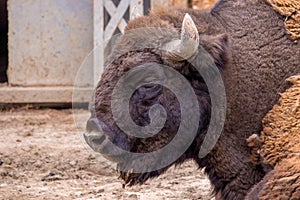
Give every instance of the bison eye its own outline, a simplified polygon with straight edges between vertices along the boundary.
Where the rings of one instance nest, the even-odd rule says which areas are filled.
[[[149,83],[151,84],[146,84],[139,88],[138,91],[140,98],[144,100],[152,100],[159,96],[162,92],[163,86],[158,84],[153,84]]]
[[[146,88],[153,88],[157,86],[158,86],[158,85],[150,83],[146,84],[144,84],[143,87]]]
[[[157,84],[147,83],[138,88],[131,97],[129,106],[130,108],[130,112],[131,118],[137,125],[141,126],[145,126],[150,124],[149,111],[150,107],[158,103],[159,99],[159,98],[163,92],[163,86]]]

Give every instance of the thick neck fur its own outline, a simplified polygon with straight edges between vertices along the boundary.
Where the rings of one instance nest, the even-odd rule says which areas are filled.
[[[203,159],[195,158],[200,168],[205,168],[205,171],[208,175],[210,180],[214,187],[217,199],[236,200],[244,199],[249,189],[256,183],[261,180],[264,175],[263,170],[258,166],[253,165],[248,158],[248,150],[246,146],[245,140],[247,136],[245,133],[240,130],[231,130],[230,124],[225,125],[225,129],[211,153]],[[222,25],[220,21],[209,13],[204,13],[191,10],[178,10],[175,12],[167,12],[160,16],[163,20],[171,20],[177,29],[180,27],[181,18],[185,12],[189,12],[192,16],[195,22],[200,27],[198,28],[203,34],[212,35],[227,33],[226,29]],[[236,91],[234,87],[234,81],[237,81],[232,77],[236,74],[232,70],[232,66],[223,67],[222,72],[223,74],[227,95],[229,110],[235,98],[233,95]]]
[[[264,176],[263,171],[252,164],[249,159],[245,140],[247,136],[242,132],[238,132],[235,130],[227,131],[231,129],[225,125],[225,129],[229,128],[223,132],[212,152],[203,159],[201,159],[194,157],[200,168],[205,168],[205,171],[208,175],[210,180],[214,186],[217,195],[217,199],[231,200],[236,199],[243,199],[250,188]],[[162,9],[160,10],[152,11],[150,16],[140,18],[139,20],[134,20],[127,26],[127,30],[146,27],[158,27],[176,29],[180,29],[183,17],[186,12],[190,14],[198,27],[200,34],[215,35],[226,33],[226,29],[222,25],[217,18],[208,13],[197,12],[192,10],[174,10],[170,11]],[[232,80],[229,84],[226,82],[227,76],[234,81],[232,69],[231,66],[227,66],[223,71],[227,91],[229,95],[235,92]],[[229,96],[229,103],[231,97]]]
[[[222,134],[214,148],[204,159],[194,158],[197,162],[200,168],[204,168],[215,188],[216,198],[225,200],[244,199],[245,195],[254,184],[261,180],[264,175],[263,169],[259,166],[255,166],[250,162],[248,149],[245,141],[247,137],[254,133],[260,134],[261,128],[261,120],[270,108],[275,104],[279,97],[278,93],[285,89],[284,80],[290,76],[300,73],[299,63],[300,51],[300,43],[296,44],[289,40],[289,38],[284,29],[284,19],[280,16],[268,5],[262,1],[254,0],[224,0],[219,2],[211,12],[207,13],[191,10],[180,9],[172,10],[164,9],[153,11],[150,16],[140,18],[129,23],[127,30],[146,27],[158,27],[176,29],[180,29],[183,17],[186,12],[190,14],[198,28],[200,34],[215,35],[227,33],[232,41],[232,63],[222,70],[226,90],[227,100],[227,113],[225,126]]]
[[[232,49],[233,60],[232,65],[224,70],[223,73],[227,96],[227,107],[228,107],[225,127],[223,132],[212,152],[203,160],[198,160],[199,167],[204,167],[207,174],[215,187],[217,199],[244,199],[246,194],[252,186],[260,180],[266,174],[260,166],[255,166],[250,162],[248,157],[249,151],[245,143],[245,139],[253,133],[259,134],[262,128],[261,121],[264,116],[279,99],[279,93],[285,89],[288,85],[284,80],[288,77],[300,73],[299,62],[300,50],[300,44],[294,43],[290,40],[284,29],[284,19],[279,15],[267,4],[262,1],[254,0],[248,0],[244,1],[236,0],[231,1],[227,0],[223,0],[216,5],[207,19],[211,19],[207,31],[209,33],[220,33],[225,32],[229,34],[233,42]],[[192,13],[199,17],[203,15],[196,12]],[[288,56],[290,59],[283,59]]]

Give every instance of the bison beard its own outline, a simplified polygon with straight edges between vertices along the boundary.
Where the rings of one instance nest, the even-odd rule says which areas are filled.
[[[106,155],[110,160],[116,161],[120,166],[128,168],[129,172],[121,172],[120,177],[129,185],[143,183],[150,178],[158,176],[174,164],[179,164],[189,159],[195,160],[200,168],[204,168],[215,189],[216,199],[234,200],[244,199],[251,187],[262,179],[265,173],[261,165],[254,165],[249,158],[249,150],[246,144],[246,138],[254,133],[259,134],[261,130],[261,120],[266,113],[277,101],[279,97],[278,93],[285,89],[284,80],[290,76],[300,72],[300,45],[291,41],[284,30],[284,19],[275,12],[270,6],[263,2],[254,0],[223,0],[218,3],[210,13],[180,9],[161,9],[151,12],[150,16],[141,17],[129,22],[125,32],[116,43],[109,60],[114,61],[107,66],[95,91],[94,100],[91,104],[91,117],[86,128],[88,132],[97,131],[101,127],[103,134],[96,142],[87,136],[87,139],[95,149],[105,154],[105,143],[110,141],[120,148],[132,152],[151,152],[162,147],[172,140],[180,122],[180,110],[175,96],[166,88],[156,85],[151,85],[139,88],[133,95],[130,101],[130,114],[136,124],[143,126],[149,123],[148,111],[152,104],[161,104],[166,110],[168,116],[165,126],[158,135],[145,139],[137,139],[122,132],[115,123],[110,109],[112,91],[120,77],[129,70],[145,63],[156,63],[170,66],[183,75],[191,84],[197,96],[200,108],[201,118],[197,135],[191,145],[178,160],[159,170],[143,173],[137,173],[130,171],[132,165],[137,165],[142,168],[155,162],[160,162],[157,158],[130,163],[126,162],[126,158],[116,152],[114,157]],[[167,33],[161,32],[160,40],[152,33],[142,33],[133,38],[128,36],[131,30],[150,27],[159,27],[175,31],[181,28],[185,13],[189,13],[196,25],[199,33],[199,48],[203,48],[210,54],[222,73],[226,90],[227,100],[227,110],[225,127],[214,149],[205,158],[199,158],[198,153],[206,133],[211,113],[209,92],[206,85],[201,77],[186,59],[180,60],[155,49],[149,49],[130,51],[135,45],[140,46],[156,43],[168,43]],[[199,66],[203,65],[200,54],[190,55]],[[233,41],[231,46],[229,40]],[[179,44],[174,44],[171,48]]]

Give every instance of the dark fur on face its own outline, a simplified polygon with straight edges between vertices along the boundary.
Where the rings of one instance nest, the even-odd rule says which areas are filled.
[[[177,130],[180,114],[177,101],[172,93],[166,88],[155,85],[151,85],[139,88],[131,98],[130,108],[131,116],[135,123],[143,125],[149,123],[147,111],[150,106],[155,103],[162,103],[168,114],[167,122],[164,129],[151,139],[137,139],[122,132],[116,125],[112,117],[111,108],[111,95],[116,83],[127,71],[145,63],[159,63],[167,65],[178,71],[189,81],[197,95],[202,119],[199,123],[198,135],[185,153],[172,164],[179,164],[188,159],[195,159],[200,168],[204,168],[215,190],[217,200],[242,200],[253,185],[259,182],[265,174],[261,166],[253,165],[249,158],[249,150],[245,141],[250,135],[260,133],[262,126],[261,121],[264,116],[275,104],[279,98],[279,93],[284,91],[286,86],[285,79],[300,72],[300,50],[300,43],[295,43],[290,40],[284,29],[284,18],[276,13],[269,5],[262,1],[250,0],[221,0],[209,14],[193,10],[173,9],[164,9],[153,11],[149,16],[141,17],[129,22],[124,35],[117,40],[115,47],[110,55],[103,75],[95,91],[94,100],[91,106],[91,119],[88,123],[88,132],[102,127],[104,136],[97,140],[96,144],[102,152],[106,153],[104,145],[108,139],[126,151],[141,152],[150,152],[154,149],[158,149],[172,139]],[[184,16],[186,12],[190,14],[198,29],[200,36],[199,46],[209,52],[213,60],[222,72],[226,93],[227,108],[226,119],[223,131],[215,147],[205,158],[199,159],[197,155],[205,134],[210,115],[210,100],[206,86],[196,70],[186,61],[175,62],[162,52],[148,46],[156,47],[162,44],[169,42],[171,37],[177,37],[176,31],[180,30]],[[141,183],[164,172],[169,166],[147,173],[121,173],[121,177],[130,185]],[[142,168],[160,160],[157,158],[129,163],[117,152],[113,160],[121,166],[129,167],[135,165]],[[147,27],[158,27],[165,28],[172,31],[153,32],[141,30],[135,37],[128,37],[131,31]],[[199,67],[203,64],[200,53],[192,58]],[[146,47],[144,49],[134,48],[142,46]],[[232,41],[230,46],[228,37]]]
[[[135,91],[130,100],[130,114],[133,121],[140,126],[145,126],[150,123],[149,112],[150,107],[156,104],[162,105],[167,113],[167,119],[163,129],[155,135],[149,138],[135,138],[124,133],[116,124],[113,119],[111,110],[111,98],[113,90],[118,80],[128,71],[136,67],[146,63],[154,63],[166,65],[172,67],[188,80],[194,91],[197,97],[200,111],[190,110],[190,113],[199,112],[200,116],[199,127],[197,135],[192,144],[179,159],[164,168],[149,172],[143,173],[130,173],[126,171],[120,171],[120,176],[125,182],[125,184],[133,185],[143,183],[150,178],[158,176],[169,168],[172,164],[179,164],[189,159],[198,159],[198,152],[205,135],[210,118],[210,99],[208,89],[201,76],[189,61],[175,61],[169,58],[167,54],[160,50],[147,48],[142,50],[128,51],[128,49],[135,49],[134,44],[138,47],[163,41],[157,39],[161,36],[154,36],[150,33],[144,33],[141,29],[141,34],[134,37],[130,37],[130,30],[136,28],[142,28],[145,26],[167,28],[172,32],[180,29],[181,23],[174,26],[169,21],[157,18],[162,16],[154,14],[152,16],[144,17],[129,22],[125,34],[119,38],[109,60],[113,62],[107,66],[96,89],[94,98],[95,100],[91,107],[92,115],[91,119],[97,119],[88,124],[87,129],[91,132],[95,123],[99,123],[105,135],[106,139],[108,139],[117,146],[127,151],[138,153],[146,153],[155,151],[160,149],[169,143],[177,133],[181,118],[180,105],[174,93],[170,90],[162,85],[152,84],[146,85],[139,88]],[[230,56],[230,48],[229,39],[226,34],[214,35],[200,34],[200,48],[205,49],[211,56],[211,61],[215,63],[221,71],[229,62]],[[131,170],[133,165],[141,167],[141,169],[149,164],[160,162],[160,160],[154,156],[152,160],[135,160],[133,164],[126,162],[126,159],[120,160],[116,159],[120,168]],[[189,60],[199,66],[209,68],[206,63],[202,63],[203,56],[200,51]],[[183,17],[182,13],[178,12],[175,16],[177,21],[182,21]],[[166,35],[163,42],[170,40],[168,33],[160,32]]]

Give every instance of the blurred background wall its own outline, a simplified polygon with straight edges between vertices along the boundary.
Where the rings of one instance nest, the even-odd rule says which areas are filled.
[[[205,9],[209,9],[216,0],[0,0],[0,103],[72,103],[73,88],[77,73],[80,68],[81,64],[85,61],[85,65],[81,73],[85,74],[80,79],[76,86],[80,87],[79,102],[89,102],[92,89],[94,85],[93,76],[93,59],[85,60],[91,52],[95,46],[95,40],[98,36],[98,26],[96,17],[100,11],[95,9],[95,5],[103,5],[111,1],[110,8],[115,7],[114,9],[118,8],[121,2],[143,4],[144,14],[147,14],[150,8],[161,6],[172,6],[184,8]],[[112,15],[121,14],[117,12],[110,15],[105,6],[101,8],[105,11],[98,17],[105,22],[100,30],[105,29]],[[116,20],[116,28],[121,23],[121,19],[126,23],[129,20],[132,7],[129,6],[120,20]],[[116,29],[116,33],[121,31]]]
[[[8,76],[10,85],[15,86],[73,86],[75,74],[80,64],[93,47],[93,31],[93,0],[8,0],[9,20],[9,67]],[[88,85],[88,81],[82,84]]]

